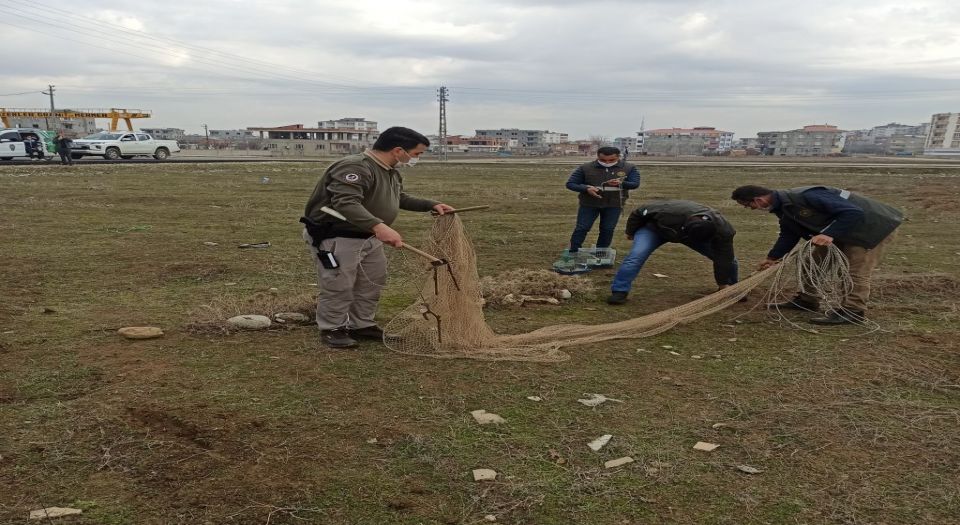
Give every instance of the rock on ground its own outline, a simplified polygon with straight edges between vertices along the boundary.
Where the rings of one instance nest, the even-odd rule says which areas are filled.
[[[233,327],[248,330],[259,330],[267,328],[272,324],[270,319],[267,316],[247,314],[233,317],[227,320],[228,324]]]
[[[73,515],[77,515],[82,514],[82,510],[73,508],[50,507],[48,508],[36,510],[30,512],[29,519],[34,520],[50,519]]]
[[[496,479],[497,474],[495,470],[489,469],[476,469],[472,471],[472,473],[475,481],[491,481]]]
[[[125,338],[134,340],[149,339],[161,337],[164,335],[163,331],[158,327],[125,327],[120,329],[116,332]]]

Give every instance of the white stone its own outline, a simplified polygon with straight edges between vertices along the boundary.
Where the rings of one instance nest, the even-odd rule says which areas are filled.
[[[496,516],[492,514],[487,514],[489,515],[485,515],[484,518],[487,522],[495,522],[497,521],[497,517]]]
[[[30,512],[29,519],[34,520],[39,520],[52,518],[56,518],[73,515],[81,515],[83,510],[72,508],[50,507],[47,508],[36,510]]]
[[[627,456],[629,457],[624,457],[612,460],[607,461],[603,464],[607,469],[617,467],[634,462],[634,458]]]
[[[474,469],[472,472],[475,481],[491,481],[496,479],[497,473],[495,470],[489,469]]]
[[[609,434],[601,436],[594,440],[588,443],[588,447],[594,451],[598,451],[602,448],[609,443],[613,436]]]
[[[310,317],[304,314],[296,312],[281,312],[274,315],[274,319],[279,322],[307,323],[311,321]]]
[[[538,402],[542,401],[542,398],[538,396],[527,396],[527,399],[533,401]]]
[[[583,394],[591,397],[584,399],[578,399],[577,401],[583,405],[591,407],[595,407],[605,402],[609,401],[618,402],[623,402],[620,400],[606,397],[605,395],[593,393],[587,393]]]
[[[739,465],[738,464],[737,469],[745,473],[752,474],[758,474],[762,472],[762,470],[756,468],[751,466],[745,465]]]
[[[164,335],[163,331],[158,327],[125,327],[120,329],[116,332],[125,338],[134,340],[149,339],[161,337]]]
[[[658,278],[667,278],[668,276],[664,274],[656,273],[655,273],[652,275]]]
[[[497,414],[485,412],[487,410],[476,410],[471,412],[471,415],[475,418],[476,422],[482,425],[487,424],[501,424],[507,421]]]
[[[248,330],[259,330],[267,328],[272,324],[270,319],[266,316],[260,315],[247,314],[233,317],[227,320],[227,323],[233,327]]]
[[[693,446],[694,450],[702,451],[707,452],[711,452],[718,448],[720,445],[712,443],[704,442],[698,442]]]
[[[279,289],[274,287],[272,287],[267,290],[272,294],[275,295],[279,294]]]
[[[572,294],[569,290],[565,289],[561,289],[563,290],[560,290],[560,298],[565,300],[568,299],[572,298]]]
[[[209,241],[202,243],[206,246],[218,246],[218,243]]]

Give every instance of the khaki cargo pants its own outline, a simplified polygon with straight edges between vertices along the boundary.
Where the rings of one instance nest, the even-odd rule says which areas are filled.
[[[320,262],[317,252],[312,245],[312,239],[304,229],[303,236],[317,268],[319,295],[317,303],[316,320],[318,327],[322,330],[341,328],[356,329],[376,325],[375,316],[381,292],[386,283],[387,271],[387,261],[383,248],[383,243],[375,238],[359,239],[340,237],[322,240],[319,248],[333,253],[340,266],[335,269],[324,268]]]
[[[850,273],[852,280],[852,289],[842,305],[844,309],[861,312],[866,312],[868,302],[870,294],[872,273],[882,259],[887,248],[896,235],[896,230],[885,238],[875,247],[871,249],[853,245],[837,243],[836,245],[848,259]],[[820,258],[826,254],[826,248],[817,246],[814,252],[814,256]],[[807,294],[798,294],[801,299],[811,302],[816,303],[820,300]]]

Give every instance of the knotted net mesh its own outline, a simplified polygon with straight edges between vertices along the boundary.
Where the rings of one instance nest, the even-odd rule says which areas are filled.
[[[831,294],[844,293],[844,281],[849,280],[842,254],[834,246],[828,258],[814,258],[808,244],[801,246],[777,265],[756,273],[734,285],[701,298],[666,310],[618,322],[596,325],[568,324],[547,326],[531,332],[511,335],[498,335],[486,323],[474,248],[458,216],[453,214],[439,217],[433,223],[425,250],[449,263],[427,272],[421,286],[418,299],[386,324],[384,342],[389,349],[405,354],[438,358],[556,362],[570,358],[561,349],[612,340],[649,337],[720,311],[736,303],[748,293],[771,277],[777,276],[776,282],[765,295],[764,303],[778,301],[793,286],[802,282],[812,294],[821,288]],[[814,271],[814,279],[803,278],[799,273]]]

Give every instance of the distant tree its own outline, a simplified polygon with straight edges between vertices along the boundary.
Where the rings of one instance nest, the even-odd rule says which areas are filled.
[[[602,135],[591,135],[587,138],[595,148],[606,145],[610,145],[610,141],[609,137]]]

